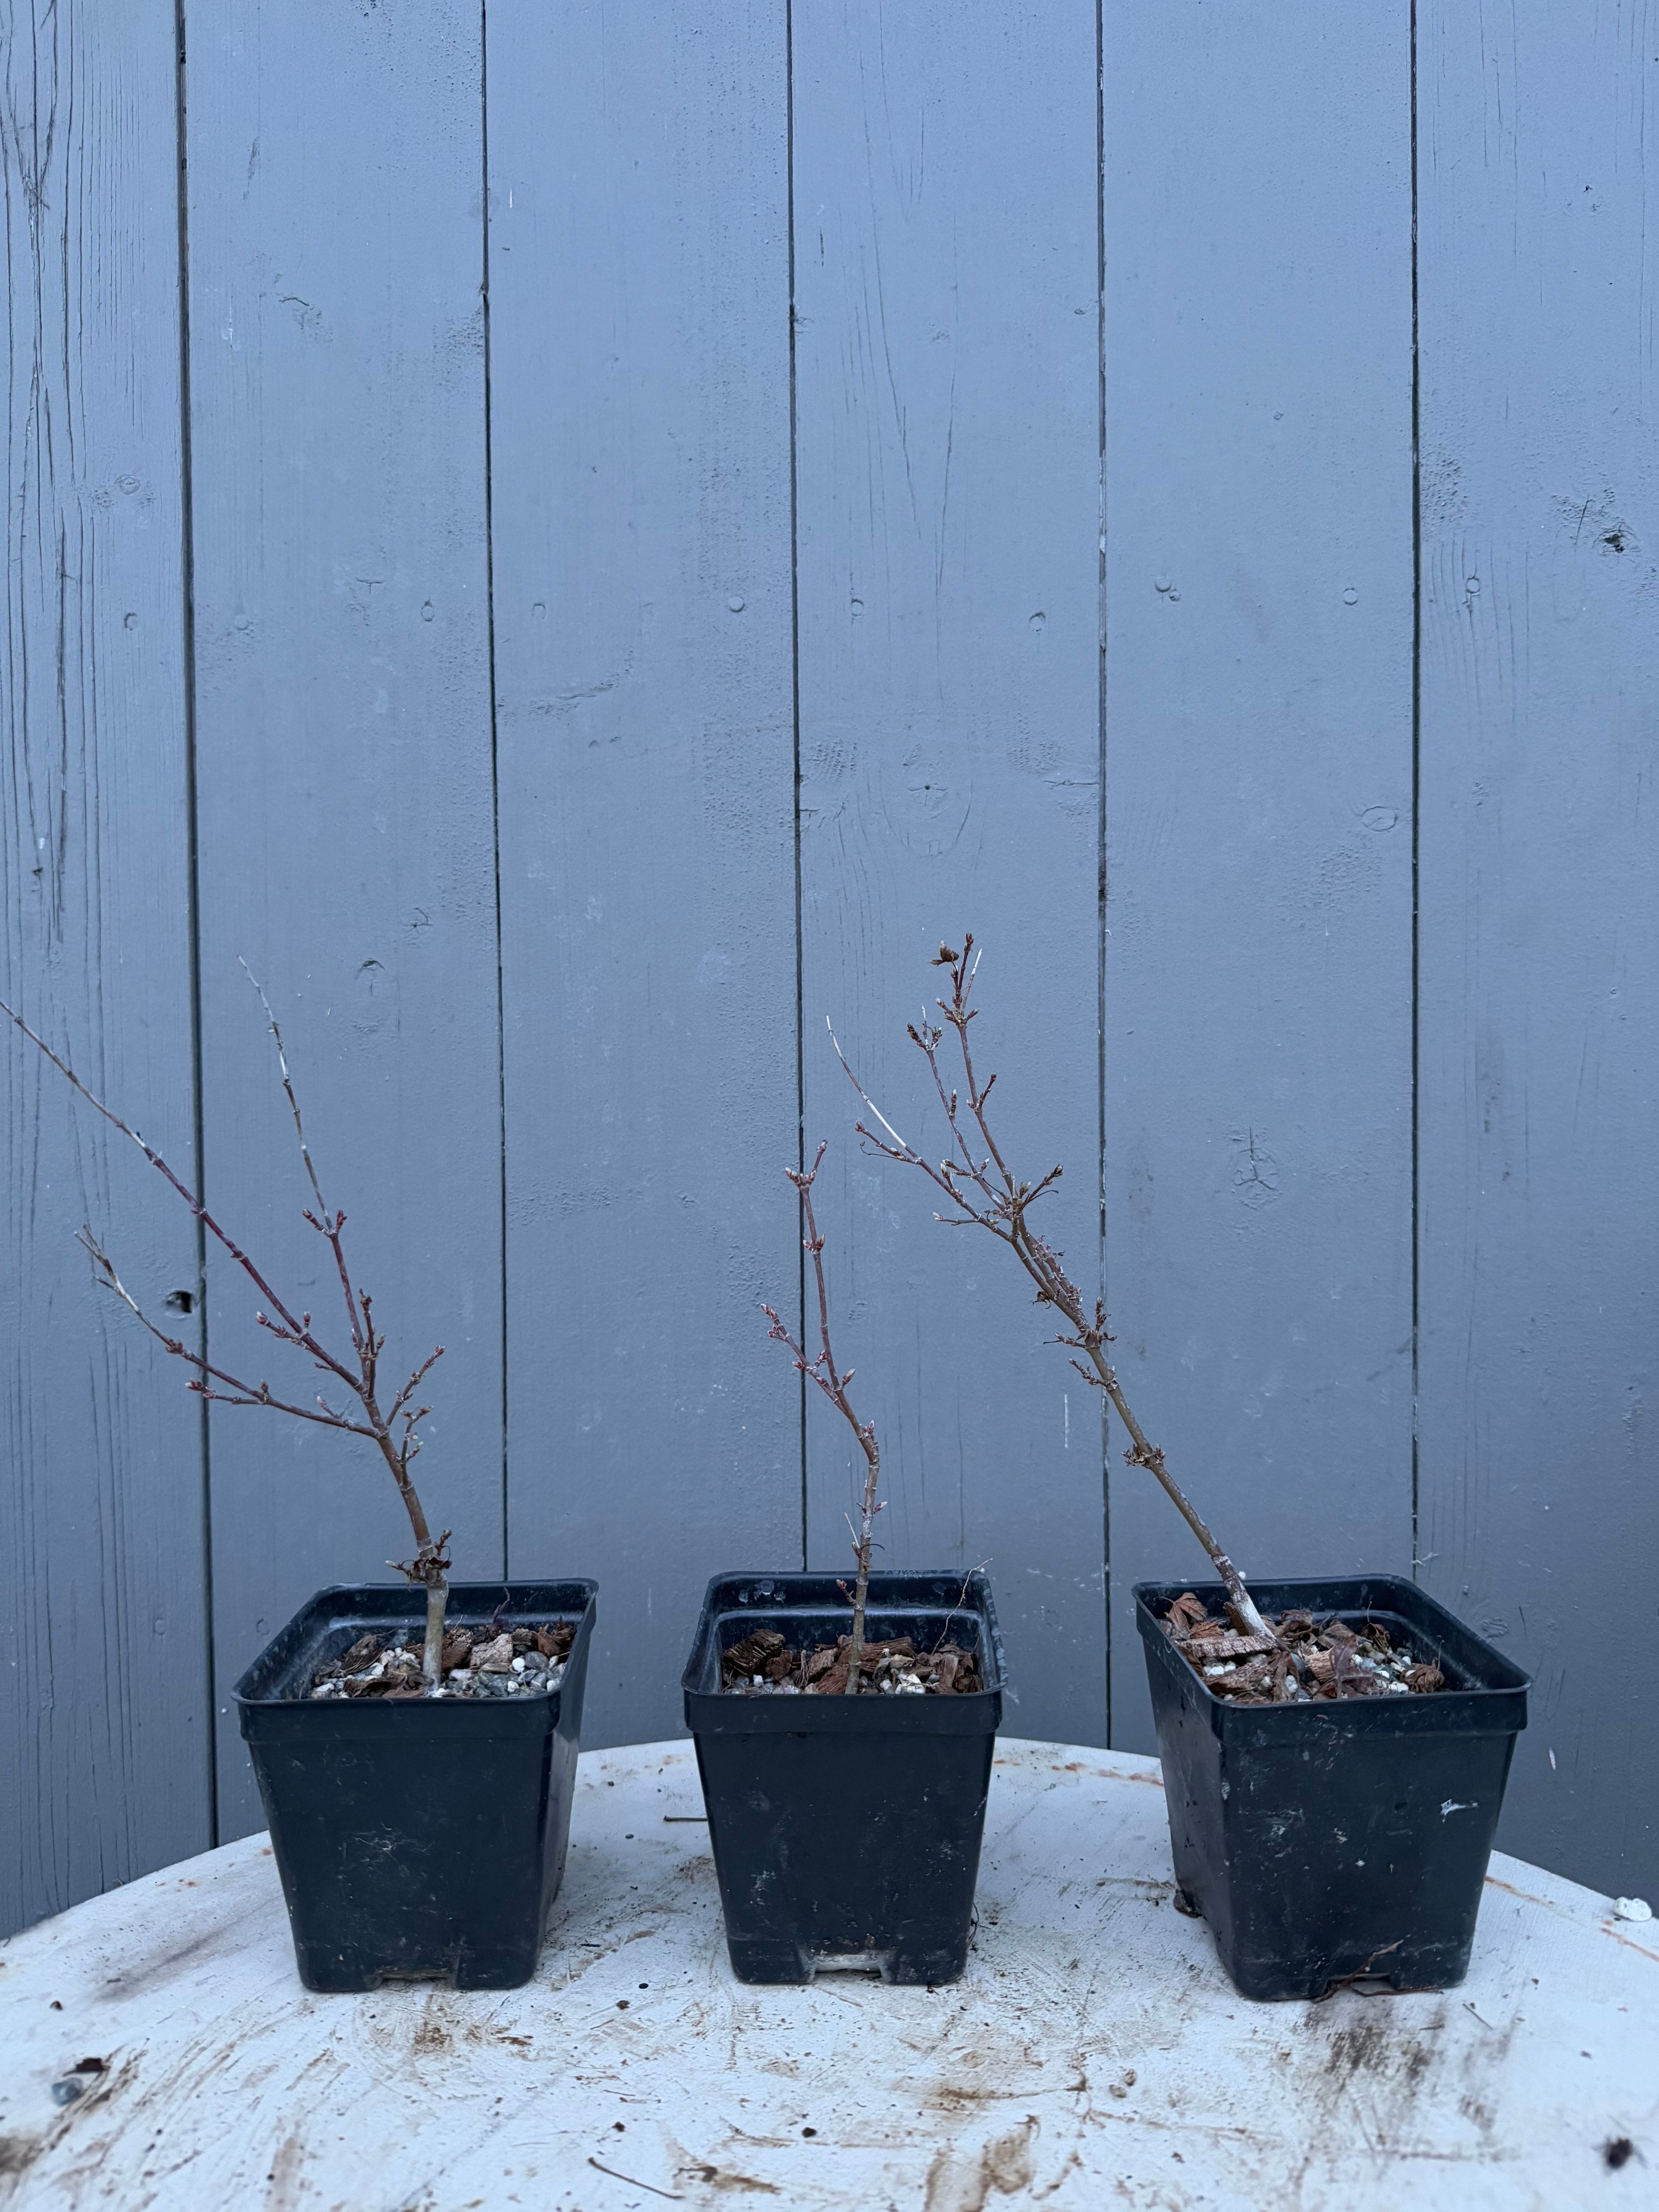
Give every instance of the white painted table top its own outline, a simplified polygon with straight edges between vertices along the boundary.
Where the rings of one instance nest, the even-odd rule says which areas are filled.
[[[1659,1927],[1614,1921],[1606,1899],[1513,1860],[1493,1858],[1469,1980],[1448,1993],[1255,2006],[1232,1992],[1202,1926],[1173,1911],[1164,1804],[1156,1763],[1133,1756],[1003,1740],[988,1808],[975,1948],[963,1983],[932,1992],[836,1974],[799,1990],[744,1988],[730,1976],[705,1828],[695,1758],[683,1741],[582,1757],[568,1871],[538,1978],[521,1991],[475,1994],[404,1984],[362,1996],[312,1996],[297,1983],[275,1869],[263,1836],[240,1842],[92,1900],[0,1946],[0,2203],[22,2208],[253,2208],[281,2212],[648,2212],[658,2205],[835,2207],[854,2212],[980,2212],[1039,2203],[1059,2212],[1329,2212],[1398,2203],[1410,2212],[1559,2212],[1579,2205],[1659,2205]],[[60,2110],[51,2087],[88,2056],[109,2062],[84,2096]],[[1615,2172],[1603,2147],[1625,2136],[1638,2150]]]

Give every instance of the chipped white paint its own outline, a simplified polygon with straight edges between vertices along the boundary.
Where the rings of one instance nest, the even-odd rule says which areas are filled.
[[[0,2201],[18,2212],[261,2206],[263,2212],[451,2212],[522,2204],[545,2212],[647,2212],[666,2199],[699,2209],[762,2202],[869,2212],[981,2212],[988,2205],[1306,2212],[1397,2192],[1420,2212],[1556,2212],[1566,2203],[1649,2202],[1659,2154],[1659,1952],[1614,1924],[1607,1899],[1509,1859],[1493,1860],[1470,1979],[1457,1992],[1255,2007],[1224,1981],[1204,1929],[1173,1911],[1162,1791],[1150,1760],[1029,1742],[1003,1744],[990,1803],[975,1951],[963,1984],[933,1992],[836,1975],[800,1991],[744,1989],[728,1973],[692,1752],[679,1741],[583,1758],[568,1876],[538,1981],[501,1996],[399,1985],[365,1997],[318,1997],[297,1984],[270,1856],[255,1837],[101,1897],[17,1937],[0,1952],[0,2043],[15,2055],[0,2114]],[[89,2092],[59,2109],[51,2086],[87,2057],[109,2062]],[[1625,2136],[1638,2155],[1610,2172],[1602,2146]]]

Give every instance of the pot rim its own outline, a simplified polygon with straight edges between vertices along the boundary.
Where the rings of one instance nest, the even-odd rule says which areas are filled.
[[[1337,1615],[1396,1613],[1410,1621],[1413,1611],[1426,1612],[1437,1619],[1415,1624],[1461,1671],[1499,1677],[1438,1691],[1431,1696],[1304,1700],[1293,1704],[1242,1706],[1218,1696],[1175,1647],[1152,1605],[1189,1590],[1207,1601],[1225,1599],[1225,1588],[1218,1581],[1141,1581],[1133,1586],[1137,1624],[1150,1663],[1156,1654],[1201,1695],[1213,1730],[1228,1737],[1265,1731],[1272,1739],[1339,1726],[1343,1733],[1507,1735],[1526,1727],[1531,1676],[1421,1587],[1403,1576],[1381,1573],[1251,1581],[1251,1595],[1269,1611],[1282,1612],[1316,1593],[1326,1594],[1305,1609]],[[1331,1592],[1355,1592],[1355,1601],[1331,1601]],[[1389,1602],[1396,1594],[1408,1598],[1407,1607]]]
[[[567,1676],[553,1687],[508,1700],[495,1698],[314,1699],[307,1693],[262,1690],[254,1678],[268,1672],[280,1682],[303,1657],[312,1620],[334,1601],[337,1613],[363,1612],[359,1632],[381,1627],[420,1626],[424,1617],[424,1595],[410,1584],[400,1583],[334,1583],[318,1589],[265,1644],[234,1684],[229,1696],[244,1717],[258,1711],[311,1712],[319,1716],[386,1714],[389,1719],[375,1725],[408,1725],[407,1715],[459,1712],[500,1715],[513,1711],[533,1712],[560,1699]],[[573,1620],[577,1630],[566,1668],[592,1633],[599,1586],[592,1578],[568,1577],[560,1580],[450,1583],[446,1625],[471,1626],[472,1613],[488,1620],[503,1609],[502,1596],[514,1600],[509,1616]],[[361,1607],[361,1601],[379,1596],[402,1601],[379,1608]],[[349,1623],[337,1620],[324,1624],[320,1634]],[[293,1647],[283,1659],[272,1656],[286,1641]]]

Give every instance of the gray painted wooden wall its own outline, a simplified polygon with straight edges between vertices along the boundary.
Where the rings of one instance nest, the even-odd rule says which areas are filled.
[[[1654,1610],[1659,903],[1654,845],[1659,508],[1654,441],[1658,27],[1646,5],[1224,0],[940,5],[934,0],[0,0],[9,301],[1,984],[306,1294],[324,1290],[244,954],[283,1012],[320,1159],[399,1348],[447,1345],[422,1469],[464,1573],[599,1577],[591,1741],[677,1731],[678,1674],[703,1579],[729,1566],[839,1563],[853,1469],[758,1320],[763,1297],[799,1311],[799,1251],[783,1169],[827,1134],[823,1206],[840,1336],[886,1440],[891,1564],[991,1563],[1026,1734],[1146,1746],[1128,1585],[1202,1565],[992,1249],[933,1226],[926,1190],[858,1153],[825,1015],[906,1133],[931,1128],[906,1022],[941,933],[981,936],[982,1048],[1019,1158],[1068,1167],[1049,1222],[1079,1280],[1108,1294],[1131,1399],[1247,1569],[1410,1569],[1537,1674],[1503,1842],[1605,1889],[1659,1888],[1640,1625]],[[135,1286],[231,1361],[258,1357],[249,1300],[159,1182],[13,1036],[0,1053],[5,1226],[0,1911],[14,1925],[257,1822],[228,1686],[313,1586],[383,1573],[403,1540],[385,1482],[337,1437],[187,1397],[179,1371],[93,1291],[73,1231],[91,1220]]]

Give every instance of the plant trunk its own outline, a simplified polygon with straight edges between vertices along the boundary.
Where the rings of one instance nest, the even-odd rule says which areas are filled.
[[[434,1541],[419,1498],[409,1476],[407,1466],[380,1416],[372,1395],[365,1401],[372,1420],[376,1424],[377,1441],[396,1482],[416,1542],[412,1563],[399,1569],[411,1583],[423,1586],[427,1594],[427,1616],[422,1655],[422,1676],[428,1691],[442,1686],[441,1650],[444,1637],[447,1596],[446,1545],[449,1531]]]
[[[1267,1626],[1247,1589],[1243,1578],[1167,1469],[1162,1449],[1151,1443],[1126,1401],[1113,1366],[1105,1358],[1079,1303],[1055,1294],[1054,1287],[1017,1242],[1015,1249],[1046,1296],[1051,1298],[1079,1333],[1074,1340],[1086,1349],[1100,1383],[1132,1439],[1132,1448],[1127,1457],[1154,1475],[1209,1558],[1225,1589],[1243,1632],[1278,1644],[1279,1638]]]
[[[441,1571],[434,1571],[427,1583],[427,1616],[422,1661],[423,1677],[429,1688],[440,1687],[442,1680],[441,1652],[444,1638],[448,1584]]]
[[[846,1695],[859,1694],[872,1541],[873,1520],[877,1509],[875,1495],[878,1480],[879,1454],[872,1437],[867,1442],[860,1436],[867,1459],[867,1474],[863,1499],[858,1544],[852,1631],[848,1646],[848,1665]]]
[[[1128,1458],[1155,1475],[1210,1559],[1227,1593],[1241,1628],[1246,1634],[1266,1638],[1276,1644],[1279,1639],[1267,1626],[1247,1589],[1243,1578],[1165,1468],[1163,1450],[1149,1443],[1125,1401],[1113,1368],[1095,1351],[1091,1354],[1111,1402],[1132,1437],[1133,1447]]]

